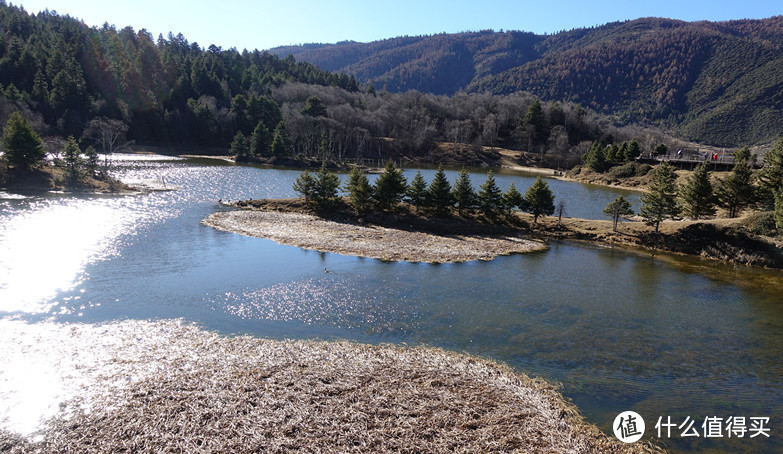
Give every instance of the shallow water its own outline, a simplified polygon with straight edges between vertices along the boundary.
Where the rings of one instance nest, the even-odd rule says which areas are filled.
[[[171,160],[159,157],[118,159],[117,175],[126,180],[154,181],[182,189],[141,195],[74,197],[48,194],[0,195],[0,317],[37,324],[78,322],[91,324],[128,319],[184,319],[226,334],[244,333],[273,338],[317,338],[433,345],[499,359],[527,373],[563,382],[565,392],[590,420],[609,432],[612,419],[623,410],[634,409],[647,419],[649,437],[658,415],[681,421],[687,414],[701,423],[706,416],[769,416],[772,438],[708,440],[673,437],[668,444],[676,450],[768,451],[780,449],[780,422],[783,417],[783,367],[778,357],[783,345],[783,278],[779,272],[730,267],[693,258],[556,242],[545,252],[504,257],[492,261],[436,265],[390,262],[309,251],[211,229],[199,221],[221,207],[217,200],[294,196],[291,186],[299,171],[236,166],[213,160]],[[567,215],[600,219],[602,207],[622,193],[638,203],[638,195],[547,179],[557,196],[567,197]],[[20,377],[19,367],[0,365],[0,384],[7,395],[22,396],[7,377]],[[496,177],[503,190],[513,181],[522,193],[533,182],[534,176],[504,174]],[[0,409],[12,428],[15,409]],[[9,333],[0,333],[3,344],[16,342]],[[484,182],[484,174],[473,174],[474,187]],[[20,376],[43,377],[33,368]],[[435,171],[422,170],[428,181]],[[49,400],[70,395],[62,391]]]

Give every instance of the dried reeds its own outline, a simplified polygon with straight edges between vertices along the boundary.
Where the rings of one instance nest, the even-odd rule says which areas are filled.
[[[308,214],[273,211],[243,211],[237,211],[214,213],[204,220],[205,224],[220,230],[229,231],[255,237],[266,238],[280,243],[319,251],[374,258],[383,260],[440,263],[480,260],[490,260],[500,255],[528,252],[544,249],[544,244],[512,235],[437,235],[432,233],[336,222]]]
[[[115,391],[68,404],[71,409],[53,420],[39,442],[0,432],[0,450],[12,452],[236,452],[517,452],[534,453],[645,452],[652,449],[641,445],[623,445],[582,420],[575,409],[547,382],[526,377],[494,362],[437,349],[363,345],[345,342],[276,341],[247,337],[224,337],[176,322],[128,322],[100,327],[110,337],[116,328],[126,333],[135,326],[151,325],[157,338],[141,341],[144,358],[156,363],[152,368],[146,360],[114,358],[113,369],[121,376],[101,375],[104,384],[120,381],[135,368],[155,371],[124,387],[108,386]]]

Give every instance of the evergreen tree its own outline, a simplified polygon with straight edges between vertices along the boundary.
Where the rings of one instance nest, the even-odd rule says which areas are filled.
[[[389,159],[386,164],[383,172],[376,181],[373,190],[373,197],[380,206],[386,209],[390,209],[402,200],[407,188],[406,180],[401,170],[396,167],[393,161]]]
[[[736,217],[745,209],[753,205],[756,200],[756,189],[753,184],[752,171],[749,164],[743,162],[735,165],[730,175],[723,180],[716,189],[716,193],[718,204],[722,208],[726,209],[730,218]]]
[[[695,220],[714,215],[716,211],[715,204],[715,199],[709,173],[708,166],[705,162],[697,167],[692,175],[687,180],[686,184],[680,187],[680,192],[683,202],[683,211],[685,215]]]
[[[610,167],[614,165],[620,164],[624,158],[624,155],[621,155],[620,149],[616,143],[612,143],[612,144],[606,147],[604,153],[607,163],[607,167]]]
[[[523,120],[523,126],[529,127],[533,134],[533,138],[534,142],[538,143],[544,135],[546,126],[546,121],[540,101],[537,98],[530,106]]]
[[[733,152],[732,154],[736,163],[751,163],[751,154],[750,150],[747,146]]]
[[[525,207],[525,202],[523,197],[519,191],[516,188],[513,182],[512,182],[507,190],[502,197],[502,205],[506,210],[508,216],[511,216],[515,208],[521,209]]]
[[[67,139],[66,145],[63,151],[63,160],[65,167],[65,174],[69,185],[75,185],[82,179],[83,173],[83,160],[81,156],[81,151],[73,136],[69,136]]]
[[[774,215],[777,228],[779,232],[783,230],[783,191],[777,194],[775,199],[774,210]]]
[[[783,190],[783,138],[780,138],[775,144],[772,149],[765,154],[763,159],[764,165],[759,176],[759,182],[761,187],[764,192],[764,198],[767,206],[771,206],[775,196]]]
[[[273,156],[282,157],[290,156],[292,153],[293,147],[289,136],[286,130],[285,123],[284,121],[280,121],[274,131],[274,135],[272,145]]]
[[[305,202],[309,204],[313,199],[313,197],[316,185],[316,182],[313,176],[306,170],[304,170],[295,181],[293,185],[293,190],[298,193],[305,198]]]
[[[596,172],[602,173],[607,170],[609,166],[607,160],[605,149],[602,148],[598,142],[594,142],[589,152],[583,156],[583,161],[586,166]]]
[[[358,214],[368,210],[372,195],[372,190],[367,177],[358,168],[354,167],[349,174],[349,178],[345,185],[345,190],[348,194],[350,199],[350,204]]]
[[[428,189],[430,203],[440,215],[446,212],[453,206],[454,202],[450,184],[441,165],[436,172],[432,180]]]
[[[251,136],[250,145],[250,154],[257,157],[266,157],[271,155],[271,143],[269,131],[262,121],[259,121]]]
[[[655,226],[655,232],[658,232],[659,228],[660,222],[666,219],[674,218],[679,215],[680,209],[676,200],[677,190],[675,183],[676,175],[673,166],[667,163],[662,163],[654,172],[653,180],[648,191],[642,195],[642,200],[641,215],[644,219],[646,224],[651,226]]]
[[[641,152],[641,147],[636,139],[632,139],[629,143],[625,151],[625,161],[632,161],[639,157]]]
[[[547,184],[541,177],[538,177],[531,187],[526,191],[525,198],[525,210],[534,216],[534,223],[537,223],[537,218],[541,215],[551,215],[555,212],[554,200],[554,196]]]
[[[426,206],[428,203],[428,196],[427,185],[420,171],[417,172],[406,192],[406,196],[408,201],[415,206],[417,213],[420,206]]]
[[[328,169],[324,161],[320,169],[316,174],[316,177],[313,190],[313,202],[320,208],[327,208],[333,206],[337,201],[340,182],[339,178],[335,173]]]
[[[304,106],[301,112],[302,114],[314,117],[327,117],[327,111],[326,107],[323,102],[319,97],[315,96],[310,96],[306,101]]]
[[[603,212],[611,217],[613,221],[613,232],[617,232],[618,223],[621,218],[625,218],[634,214],[634,213],[631,207],[632,204],[629,202],[621,195],[612,202],[611,202],[604,208]]]
[[[658,145],[653,149],[653,154],[657,156],[664,155],[668,152],[668,147],[664,144],[662,143]]]
[[[452,190],[453,199],[456,201],[458,208],[459,215],[462,215],[464,209],[470,209],[476,204],[476,194],[471,182],[469,173],[464,166],[461,170],[457,180]]]
[[[85,164],[90,173],[91,176],[95,176],[98,165],[99,160],[99,156],[97,150],[92,146],[88,146],[84,153],[86,158],[86,162]]]
[[[242,133],[241,131],[238,131],[235,136],[230,145],[229,154],[236,157],[245,157],[249,155],[249,150],[246,137]]]
[[[501,190],[497,185],[494,178],[494,172],[490,170],[487,175],[485,182],[480,188],[478,195],[478,204],[484,216],[491,219],[496,217],[498,213],[503,207],[503,199]]]
[[[18,111],[14,111],[9,117],[3,133],[3,144],[5,148],[5,158],[10,165],[31,169],[39,166],[44,162],[45,154],[40,136],[34,131],[29,123]]]

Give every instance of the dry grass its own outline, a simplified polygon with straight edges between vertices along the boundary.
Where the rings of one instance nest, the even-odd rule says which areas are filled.
[[[654,448],[641,445],[625,445],[604,435],[595,427],[584,423],[574,407],[566,402],[550,384],[512,372],[508,367],[481,359],[435,349],[361,345],[346,342],[274,341],[248,337],[227,338],[174,322],[122,322],[155,325],[154,333],[142,327],[140,332],[155,335],[154,342],[138,339],[145,347],[143,355],[168,366],[125,387],[112,387],[113,393],[102,392],[87,405],[79,401],[69,403],[70,416],[55,418],[40,441],[33,442],[12,434],[0,432],[0,451],[105,453],[114,452],[484,452],[569,453],[653,452]],[[112,359],[114,373],[100,376],[105,384],[122,382],[128,372],[125,362],[141,369],[147,362],[123,357]],[[106,336],[112,336],[112,326],[102,327]]]
[[[241,211],[214,213],[203,222],[217,229],[239,233],[250,236],[270,239],[280,243],[319,251],[374,258],[383,260],[439,263],[478,260],[490,260],[499,255],[529,252],[544,249],[543,243],[521,238],[515,235],[438,235],[426,232],[336,222],[309,214],[271,211]]]

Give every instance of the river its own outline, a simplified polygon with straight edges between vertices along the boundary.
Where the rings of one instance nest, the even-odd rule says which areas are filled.
[[[20,324],[101,324],[123,320],[183,319],[227,335],[244,334],[270,338],[315,338],[431,345],[497,359],[525,373],[563,383],[563,391],[589,420],[609,433],[616,414],[632,409],[646,418],[647,438],[659,442],[654,426],[659,416],[680,424],[689,415],[701,437],[682,437],[678,428],[663,443],[675,452],[697,452],[712,449],[728,452],[780,452],[783,414],[783,277],[780,272],[733,267],[696,258],[555,241],[545,252],[500,257],[492,261],[437,265],[383,261],[309,251],[208,228],[199,222],[215,210],[226,210],[217,200],[290,197],[298,171],[241,166],[210,159],[176,159],[154,155],[115,156],[115,175],[127,181],[156,180],[177,190],[134,195],[88,196],[0,193],[0,320]],[[567,216],[603,219],[602,208],[621,193],[630,199],[638,211],[639,197],[635,193],[548,179],[556,197],[565,198]],[[16,403],[0,407],[0,423],[13,430],[29,431],[41,415],[27,414],[26,426],[14,418],[27,397],[15,388],[19,376],[32,381],[35,371],[10,370],[11,365],[0,365],[0,395]],[[769,417],[770,436],[704,438],[702,422],[713,417],[750,417]],[[503,172],[495,178],[503,190],[513,181],[523,194],[536,177]],[[8,345],[17,341],[12,334],[0,332],[0,343]],[[478,170],[471,175],[475,188],[484,182],[484,175]],[[425,179],[430,180],[434,170],[424,169]],[[52,408],[56,401],[35,408]],[[448,171],[452,183],[458,172]],[[405,171],[409,181],[416,170]]]

